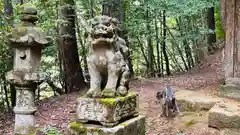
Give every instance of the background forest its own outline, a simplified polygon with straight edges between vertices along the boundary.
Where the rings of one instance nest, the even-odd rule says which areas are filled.
[[[74,0],[0,0],[0,112],[9,111],[15,105],[15,92],[14,87],[7,83],[4,74],[12,69],[12,51],[7,44],[6,34],[10,32],[12,27],[19,23],[19,9],[22,4],[31,3],[35,5],[38,9],[38,15],[39,19],[38,24],[53,40],[52,45],[44,50],[43,54],[41,67],[43,71],[49,74],[49,79],[36,90],[36,101],[47,97],[60,95],[66,93],[70,93],[84,89],[88,82],[87,75],[86,57],[87,53],[86,38],[85,32],[88,27],[86,22],[95,16],[103,14],[115,17],[120,21],[122,30],[120,36],[126,40],[129,48],[129,65],[131,69],[133,77],[162,77],[171,75],[182,72],[187,72],[197,65],[201,63],[205,56],[213,54],[216,49],[221,47],[215,45],[223,40],[224,36],[221,19],[220,4],[220,0]],[[68,25],[69,29],[73,29],[72,33],[68,33],[73,36],[76,41],[69,45],[66,45],[60,40],[62,35],[61,29],[64,25],[66,16],[60,12],[64,5],[69,5],[76,11],[69,14],[72,19],[68,19],[75,25]]]

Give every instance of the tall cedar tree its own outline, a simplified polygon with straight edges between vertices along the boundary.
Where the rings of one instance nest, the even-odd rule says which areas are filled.
[[[166,35],[167,37],[166,30],[167,29],[166,26],[167,26],[166,21],[166,12],[167,11],[163,10],[162,18],[163,16],[162,20],[163,18],[163,25],[162,23],[163,27],[163,37],[162,48],[163,54],[165,61],[166,72],[168,76],[171,74],[170,69],[169,59],[167,54],[166,45]]]
[[[208,47],[208,53],[212,54],[212,52],[213,54],[216,47],[213,45],[216,43],[216,39],[215,26],[215,22],[214,11],[214,7],[212,7],[208,9],[208,27],[211,31],[208,36],[208,41],[207,39]]]
[[[77,41],[75,27],[75,17],[74,0],[60,0],[59,17],[59,27],[58,25],[59,31],[59,47],[60,57],[62,62],[64,73],[65,89],[65,93],[69,93],[79,91],[80,89],[84,89],[86,86],[83,75],[82,70],[80,66],[80,64],[78,52]]]
[[[220,0],[221,12],[221,19],[222,23],[223,31],[225,31],[225,23],[226,9],[226,0]]]
[[[147,5],[146,16],[147,25],[146,26],[148,33],[147,37],[148,53],[148,61],[147,68],[148,76],[150,77],[154,77],[155,72],[154,71],[154,60],[153,47],[152,42],[151,27],[151,22],[150,18],[149,5]]]

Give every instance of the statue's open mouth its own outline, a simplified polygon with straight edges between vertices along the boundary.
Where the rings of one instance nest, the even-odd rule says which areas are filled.
[[[104,38],[108,39],[106,38],[113,38],[113,33],[109,32],[110,33],[97,33],[93,35],[94,39]]]
[[[92,41],[92,45],[93,45],[95,49],[100,48],[111,48],[110,46],[113,41],[114,35],[114,33],[112,32],[100,31],[102,32],[97,32],[92,35],[93,40]]]

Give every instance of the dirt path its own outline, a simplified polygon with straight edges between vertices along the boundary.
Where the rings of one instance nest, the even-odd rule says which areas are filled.
[[[170,83],[174,89],[187,89],[191,90],[200,91],[208,95],[218,95],[219,80],[222,78],[223,74],[221,67],[221,56],[220,52],[210,57],[209,56],[208,61],[203,62],[205,63],[197,69],[187,73],[170,77],[164,78],[157,78],[139,80],[135,80],[131,82],[131,89],[139,93],[140,95],[140,113],[147,116],[147,125],[146,123],[147,131],[147,135],[176,135],[180,130],[184,130],[185,135],[217,135],[220,133],[214,129],[208,128],[206,123],[199,124],[194,126],[186,127],[181,127],[181,124],[176,124],[176,120],[168,119],[159,117],[160,111],[159,106],[156,102],[155,95],[157,91],[166,87],[166,84]],[[38,103],[38,112],[36,113],[37,127],[43,127],[47,128],[49,126],[57,127],[62,133],[66,127],[68,123],[73,117],[76,98],[80,94],[76,93],[72,93],[74,94],[65,95],[58,97],[54,97]],[[14,123],[12,115],[0,114],[0,135],[11,135],[12,128]],[[178,121],[181,123],[181,120]]]

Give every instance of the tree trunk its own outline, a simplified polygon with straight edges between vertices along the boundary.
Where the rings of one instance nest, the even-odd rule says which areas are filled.
[[[220,7],[221,11],[221,16],[222,28],[224,32],[225,30],[225,23],[226,9],[226,0],[220,0],[220,4],[221,8]]]
[[[201,62],[204,58],[205,53],[204,52],[204,48],[203,50],[204,46],[202,45],[203,43],[201,41],[201,39],[193,39],[191,40],[193,45],[194,59],[196,64],[202,63]],[[195,26],[196,22],[194,17],[192,17],[191,20],[191,30],[197,32],[195,33],[200,33],[198,27]]]
[[[182,51],[178,44],[175,40],[174,36],[173,35],[168,27],[167,29],[170,34],[172,38],[174,38],[174,40],[175,42],[174,42],[177,48],[177,50],[182,60],[186,71],[188,71],[190,67],[188,66],[185,59],[184,58],[183,52]],[[183,26],[181,26],[182,22],[181,18],[177,19],[176,20],[177,24],[180,35],[181,36],[183,37],[185,35],[183,35],[181,27]],[[185,44],[183,41],[183,45],[185,48]]]
[[[57,45],[57,51],[58,49],[57,53],[58,51],[57,57],[58,55],[58,63],[60,72],[59,74],[60,78],[59,76],[59,81],[63,89],[66,89],[66,83],[64,79],[64,74],[62,61],[64,60],[61,58],[63,56],[60,54],[60,50],[59,46],[60,42],[59,38],[60,40],[59,36],[60,38],[59,34],[59,30],[58,25],[56,27],[55,26],[56,34],[57,39],[56,37],[55,42]],[[59,18],[58,9],[59,1],[57,1],[55,6],[56,10],[55,13],[56,11],[56,18]]]
[[[160,48],[161,48],[160,52],[161,66],[161,75],[164,76],[164,67],[163,56],[162,43],[161,41],[160,44]],[[160,28],[160,37],[163,37],[163,30],[164,26],[163,28],[162,16],[162,12],[160,12],[160,15],[158,21],[159,19],[161,23]]]
[[[226,38],[225,44],[226,42],[224,50],[225,52],[224,57],[224,61],[225,77],[228,78],[240,78],[240,41],[239,43],[240,37],[240,24],[239,11],[238,11],[240,8],[240,1],[236,0],[227,0],[226,3],[226,15],[224,21],[225,19],[225,40]]]
[[[144,58],[147,66],[148,64],[149,66],[149,63],[146,55],[145,54],[143,45],[140,39],[138,38],[140,37],[137,37],[138,41],[138,43],[142,52]]]
[[[64,70],[64,79],[66,84],[66,88],[65,93],[69,93],[78,91],[85,88],[86,86],[80,65],[78,52],[75,27],[75,18],[74,1],[72,0],[60,0],[60,4],[59,15],[60,20],[58,28],[59,28],[59,37],[60,35],[59,44],[59,48],[63,66]]]
[[[110,12],[111,4],[112,0],[103,0],[102,7],[102,15],[105,15],[110,16]]]
[[[186,56],[189,69],[191,69],[194,65],[192,56],[192,52],[190,47],[189,44],[185,38],[183,41],[183,43],[184,47]]]
[[[159,77],[161,76],[161,72],[160,61],[160,57],[159,42],[159,30],[158,26],[157,17],[155,17],[155,27],[156,39],[156,43],[157,57],[157,73]]]
[[[94,0],[90,0],[90,6],[91,10],[90,8],[91,12],[90,10],[91,14],[91,18],[93,18],[95,13],[94,12]]]
[[[154,61],[153,56],[154,56],[153,53],[152,39],[151,34],[151,29],[149,15],[149,6],[146,12],[146,17],[147,25],[146,25],[148,33],[147,37],[147,41],[148,49],[147,47],[148,51],[148,59],[147,72],[149,77],[153,77],[154,75],[154,63],[153,59]]]
[[[214,7],[212,7],[208,9],[208,29],[211,31],[208,35],[207,44],[208,42],[208,53],[213,54],[216,48],[214,44],[216,43],[216,39],[215,24],[214,9]]]
[[[5,80],[3,80],[4,82],[3,83],[4,87],[3,87],[5,95],[5,101],[7,105],[7,109],[10,110],[10,106],[8,94],[7,83],[5,76],[3,79]]]
[[[128,48],[129,48],[129,43],[128,38],[128,33],[126,29],[124,24],[126,17],[125,11],[123,7],[124,5],[124,0],[103,0],[102,11],[102,15],[106,15],[108,16],[117,18],[119,21],[121,26],[121,30],[122,30],[119,34],[120,37],[124,39]],[[130,49],[128,51],[127,58],[126,58],[131,75],[135,74],[134,73],[133,69],[132,60],[130,56],[130,54],[131,54]]]
[[[169,61],[166,49],[166,12],[167,11],[163,10],[163,22],[162,20],[163,24],[163,40],[162,47],[163,55],[165,60],[166,72],[168,76],[171,74],[170,70]]]
[[[169,56],[173,62],[174,64],[174,68],[178,69],[176,70],[179,71],[183,71],[181,72],[185,71],[183,69],[178,62],[176,57],[175,56],[174,51],[172,52],[167,48],[166,47],[166,51],[169,55]]]

